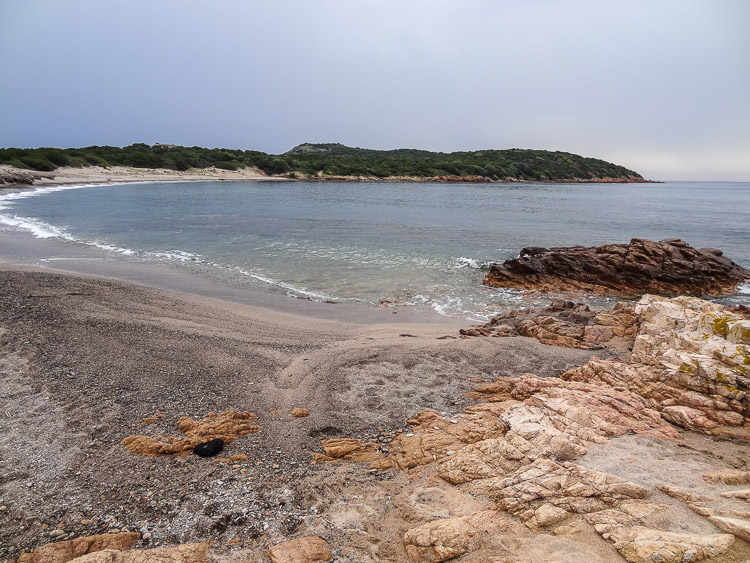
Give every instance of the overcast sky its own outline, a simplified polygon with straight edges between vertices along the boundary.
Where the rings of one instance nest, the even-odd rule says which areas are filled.
[[[617,162],[653,179],[750,180],[750,0],[223,0],[0,0],[0,146],[83,146],[96,144],[167,143],[283,152],[302,142],[334,142],[379,149],[407,147],[446,151],[515,147],[562,150]]]

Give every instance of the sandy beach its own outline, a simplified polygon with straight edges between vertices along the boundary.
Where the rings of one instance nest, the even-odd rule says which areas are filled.
[[[353,437],[386,446],[395,437],[411,431],[406,421],[424,408],[451,417],[473,402],[464,394],[478,384],[529,372],[552,378],[604,352],[549,347],[529,338],[457,338],[458,324],[375,322],[364,324],[296,315],[188,293],[171,291],[94,276],[5,264],[0,269],[0,367],[2,371],[0,433],[2,486],[0,539],[5,560],[12,561],[19,551],[56,541],[100,533],[139,532],[141,549],[210,540],[209,561],[268,561],[267,549],[290,538],[313,535],[323,537],[336,549],[336,561],[406,561],[403,534],[421,522],[470,514],[487,508],[487,498],[468,494],[437,478],[435,465],[408,471],[377,471],[362,463],[313,464],[311,454],[321,451],[321,439]],[[718,464],[740,467],[746,462],[743,444],[708,442],[698,434],[686,433],[684,446],[648,436],[627,436],[597,446],[581,461],[588,467],[649,485],[689,483],[697,493],[716,493],[721,488],[702,481],[698,475]],[[177,436],[180,417],[200,419],[213,411],[255,412],[260,429],[229,444],[221,456],[236,460],[221,464],[193,456],[144,457],[127,452],[121,442],[127,435]],[[547,561],[550,555],[566,562],[573,551],[578,561],[622,561],[622,556],[579,517],[566,536],[539,534],[510,518],[494,550],[481,549],[460,561],[481,561],[489,553],[515,553],[530,561]],[[670,508],[668,527],[710,533],[713,527],[676,501],[659,493]],[[750,551],[742,541],[722,561],[741,561]],[[308,409],[309,416],[297,418],[290,415],[295,408]]]
[[[728,488],[700,476],[718,468],[749,471],[745,441],[717,440],[667,424],[655,411],[644,418],[654,428],[627,430],[640,414],[618,419],[615,410],[646,402],[616,386],[604,406],[573,408],[561,403],[548,411],[530,411],[522,423],[546,431],[514,438],[505,421],[492,435],[492,419],[481,419],[483,409],[539,409],[548,399],[525,395],[522,382],[511,399],[477,405],[477,389],[530,373],[551,381],[597,357],[628,361],[629,346],[580,349],[546,345],[530,337],[481,338],[461,336],[468,323],[404,308],[321,303],[242,287],[181,268],[128,260],[101,249],[5,230],[0,236],[0,558],[10,562],[32,549],[101,534],[138,533],[137,550],[210,541],[209,562],[313,561],[269,557],[269,549],[292,538],[323,537],[337,562],[416,561],[625,561],[622,551],[593,527],[588,513],[567,512],[564,526],[540,524],[545,504],[537,515],[501,513],[484,488],[483,471],[515,471],[519,454],[511,451],[528,439],[527,463],[547,462],[545,432],[567,436],[555,458],[565,468],[572,458],[596,480],[615,479],[636,491],[634,499],[597,501],[597,516],[617,507],[638,514],[638,527],[723,542],[717,562],[741,562],[750,557],[750,543],[724,534],[678,497],[687,488],[698,498],[718,498]],[[222,411],[246,417],[254,426],[226,446],[218,461],[190,455],[137,455],[122,443],[129,437],[170,445],[184,438],[185,421],[213,420]],[[454,430],[459,428],[469,461],[490,453],[505,434],[503,466],[485,468],[459,487],[441,472],[457,451]],[[438,446],[423,443],[418,464],[387,468],[370,465],[414,437],[435,431]],[[455,557],[439,558],[430,543],[446,541],[439,527],[420,539],[436,523],[457,525],[462,535]],[[353,450],[354,458],[329,459],[331,440]],[[722,500],[722,514],[748,514],[741,500]],[[597,424],[605,428],[601,436],[578,428]],[[690,552],[703,540],[689,540],[679,553]],[[354,462],[360,444],[367,444],[361,463]]]
[[[227,541],[268,521],[261,544],[294,531],[314,504],[308,481],[320,479],[319,487],[340,486],[338,469],[310,465],[310,451],[320,451],[321,436],[389,437],[424,407],[452,412],[465,406],[471,378],[482,380],[529,371],[553,376],[588,359],[589,352],[553,349],[526,338],[496,342],[455,339],[457,326],[418,324],[359,325],[315,320],[188,294],[179,294],[105,279],[7,266],[0,268],[3,367],[2,468],[4,479],[2,502],[12,507],[13,517],[2,526],[2,545],[25,547],[44,542],[45,525],[55,528],[59,522],[80,536],[108,529],[152,529],[152,545],[179,543],[206,536],[220,538],[205,525],[226,512],[245,511],[247,520]],[[119,442],[132,433],[174,433],[179,416],[201,418],[211,411],[251,411],[257,414],[263,430],[228,446],[227,455],[246,453],[252,460],[246,472],[190,456],[165,461],[130,455]],[[351,466],[345,471],[369,482],[385,478]],[[300,419],[288,416],[295,407],[308,408],[311,415]],[[145,425],[141,422],[158,411],[165,416],[157,424]]]
[[[183,171],[153,168],[137,168],[125,166],[114,166],[106,168],[98,166],[92,166],[81,168],[63,166],[51,172],[39,172],[29,171],[29,175],[34,175],[33,186],[69,185],[74,184],[111,184],[141,182],[178,181],[214,181],[218,180],[269,181],[288,181],[284,178],[268,176],[256,168],[247,168],[236,170],[224,170],[213,167],[202,169],[191,169]]]

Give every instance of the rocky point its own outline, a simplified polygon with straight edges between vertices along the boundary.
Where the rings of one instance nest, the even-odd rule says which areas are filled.
[[[559,247],[555,248],[527,247],[522,250],[519,257],[492,266],[483,283],[489,286],[548,291],[581,290],[626,296],[638,296],[648,293],[672,296],[685,295],[697,296],[731,294],[740,283],[750,279],[750,271],[738,265],[723,255],[722,251],[711,248],[696,249],[680,239],[666,239],[658,242],[635,238],[627,244],[612,244],[595,247]]]

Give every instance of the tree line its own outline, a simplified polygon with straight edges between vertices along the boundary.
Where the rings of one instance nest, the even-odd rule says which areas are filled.
[[[284,175],[301,178],[353,176],[383,178],[402,176],[425,178],[444,176],[461,177],[481,177],[493,180],[532,180],[537,181],[588,180],[600,178],[642,179],[639,173],[605,161],[564,152],[527,149],[515,149],[444,153],[412,149],[376,150],[349,147],[339,144],[302,144],[286,153],[275,155],[258,151],[136,143],[125,147],[97,146],[78,148],[10,148],[0,149],[0,163],[40,171],[52,171],[61,166],[85,167],[90,166],[129,166],[139,168],[163,168],[177,170],[214,167],[228,170],[255,167],[270,175]]]

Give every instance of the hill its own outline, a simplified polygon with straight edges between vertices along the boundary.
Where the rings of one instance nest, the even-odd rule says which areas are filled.
[[[163,168],[175,170],[213,167],[230,170],[255,166],[268,175],[284,175],[301,179],[380,179],[470,181],[589,181],[644,182],[643,177],[635,171],[601,160],[564,152],[527,149],[488,150],[446,153],[412,149],[378,150],[350,147],[336,143],[298,145],[286,153],[275,155],[256,151],[138,143],[124,147],[98,146],[71,148],[0,149],[0,163],[38,171],[51,171],[61,166],[131,166],[141,168]]]

